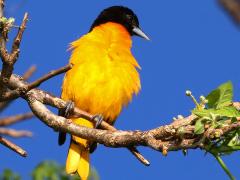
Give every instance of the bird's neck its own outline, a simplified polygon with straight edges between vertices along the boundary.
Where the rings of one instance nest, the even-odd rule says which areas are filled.
[[[92,33],[97,34],[100,36],[102,36],[105,38],[100,38],[100,39],[105,41],[110,44],[114,43],[115,44],[123,45],[128,48],[131,48],[132,44],[131,36],[124,26],[120,24],[111,22],[109,22],[104,24],[103,24],[94,28],[92,32]]]

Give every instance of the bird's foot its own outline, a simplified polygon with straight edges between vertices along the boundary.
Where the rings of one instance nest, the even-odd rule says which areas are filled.
[[[62,109],[61,110],[61,115],[66,118],[70,117],[73,113],[74,111],[74,102],[73,101],[69,101],[65,104],[67,105]]]
[[[92,119],[95,123],[95,127],[97,130],[100,126],[103,120],[103,116],[99,114],[94,116],[93,115]],[[96,142],[89,142],[89,145],[88,143],[90,153],[93,153],[97,148],[98,143]]]
[[[72,101],[68,101],[67,103],[66,101],[66,106],[64,108],[60,109],[59,110],[58,115],[63,117],[68,118],[73,114],[74,110],[74,103]],[[59,132],[58,143],[59,145],[63,145],[66,140],[66,133],[64,132]]]
[[[95,127],[96,129],[99,128],[99,127],[101,124],[103,120],[103,116],[101,115],[97,115],[93,116],[92,120],[93,119],[95,123]]]

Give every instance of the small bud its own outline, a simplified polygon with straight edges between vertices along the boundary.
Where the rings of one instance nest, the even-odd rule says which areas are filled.
[[[179,127],[181,128],[178,128],[177,133],[181,138],[185,133],[185,128],[184,127]]]
[[[15,19],[11,17],[11,18],[8,19],[8,23],[11,24],[13,24],[15,21]]]
[[[162,154],[163,156],[167,156],[168,152],[168,149],[164,146],[162,150]]]
[[[215,137],[214,134],[210,134],[209,138],[210,137],[212,139]]]
[[[200,101],[203,101],[201,102],[205,101],[206,98],[202,95],[200,97]]]
[[[200,100],[203,105],[204,103],[204,105],[208,103],[208,99],[207,101],[206,97],[202,96],[200,96]]]
[[[215,137],[218,138],[221,136],[221,132],[220,131],[216,131],[214,134]]]
[[[184,93],[188,96],[191,96],[192,94],[193,93],[189,90],[188,90]]]
[[[186,95],[190,97],[193,101],[197,108],[197,109],[201,108],[201,106],[197,101],[195,97],[193,96],[191,91],[189,90],[188,90],[184,93],[186,93]]]
[[[5,17],[1,17],[0,20],[2,23],[6,23],[7,22],[7,18]]]

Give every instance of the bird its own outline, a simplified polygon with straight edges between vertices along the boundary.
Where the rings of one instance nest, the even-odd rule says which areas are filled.
[[[103,119],[112,126],[122,110],[132,99],[134,95],[137,95],[141,88],[139,72],[141,68],[131,51],[132,43],[132,36],[136,35],[150,41],[148,36],[141,30],[137,15],[130,8],[122,6],[112,6],[103,10],[94,21],[90,28],[89,32],[70,44],[71,55],[69,60],[73,67],[65,75],[63,80],[61,98],[66,101],[70,102],[67,107],[59,112],[60,115],[67,116],[69,110],[73,105],[91,114],[100,114]],[[94,143],[82,138],[73,135],[72,134],[66,162],[66,174],[78,174],[84,180],[88,178],[90,166],[89,161],[89,154]],[[81,118],[71,117],[71,119],[75,124],[85,126],[91,128],[95,127],[93,123],[85,119]],[[66,134],[60,131],[59,136],[59,145],[63,144],[66,139]]]

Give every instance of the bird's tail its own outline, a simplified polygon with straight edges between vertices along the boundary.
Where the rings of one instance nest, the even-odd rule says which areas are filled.
[[[87,140],[76,136],[72,136],[70,145],[66,162],[66,173],[69,174],[74,174],[77,172],[81,178],[81,180],[87,180],[89,173],[90,166],[89,161],[89,144]],[[92,128],[93,127],[93,123],[81,118],[76,118],[78,119],[72,119],[74,123],[80,125]]]

